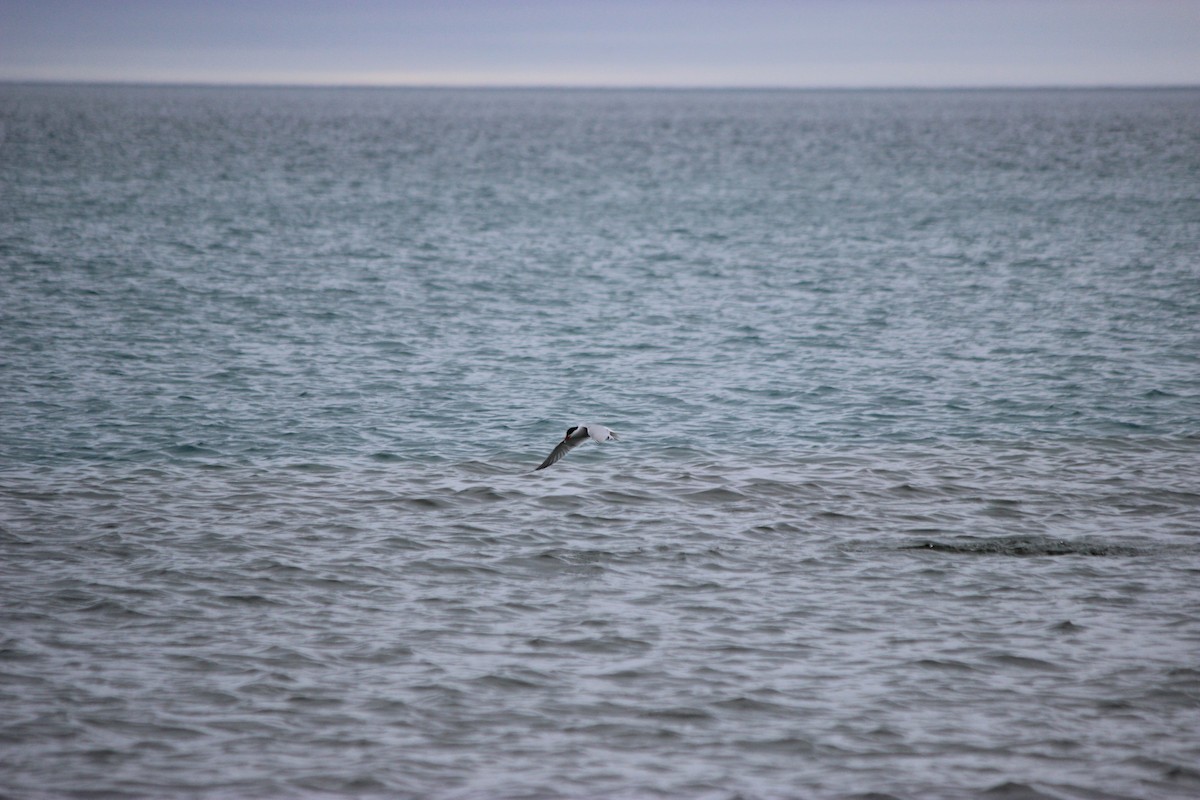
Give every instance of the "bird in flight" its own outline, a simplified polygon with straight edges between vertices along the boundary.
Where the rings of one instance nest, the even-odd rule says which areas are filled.
[[[543,469],[555,463],[565,456],[569,451],[590,438],[600,442],[619,439],[616,432],[602,425],[590,424],[585,426],[579,425],[568,428],[563,439],[535,471]]]

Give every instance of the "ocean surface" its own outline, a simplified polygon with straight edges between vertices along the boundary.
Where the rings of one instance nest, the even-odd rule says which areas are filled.
[[[7,798],[430,798],[444,800],[587,798],[1189,798],[1200,796],[1200,90],[787,92],[194,88],[0,84],[0,796]],[[620,442],[587,443],[547,470],[533,471],[572,425],[593,421],[618,430]]]

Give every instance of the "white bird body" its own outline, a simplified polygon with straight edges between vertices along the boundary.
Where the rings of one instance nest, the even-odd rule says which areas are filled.
[[[619,440],[617,433],[603,425],[592,424],[584,425],[580,424],[568,428],[563,439],[535,471],[543,469],[555,463],[567,454],[572,449],[590,438],[598,442],[603,442],[613,440]]]

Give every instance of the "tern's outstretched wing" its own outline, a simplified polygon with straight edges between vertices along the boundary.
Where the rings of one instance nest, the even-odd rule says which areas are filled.
[[[586,437],[568,438],[558,444],[547,458],[534,471],[543,469],[555,463],[565,456],[568,452],[582,442],[586,440]]]

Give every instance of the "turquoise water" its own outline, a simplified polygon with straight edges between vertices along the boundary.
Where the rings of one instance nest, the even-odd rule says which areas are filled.
[[[873,792],[901,796],[1191,797],[1200,790],[1200,589],[1200,91],[695,92],[243,89],[0,85],[0,569],[0,784],[14,795],[514,797],[840,797]],[[552,468],[532,474],[570,425],[592,421],[617,429],[621,441],[581,446]]]

